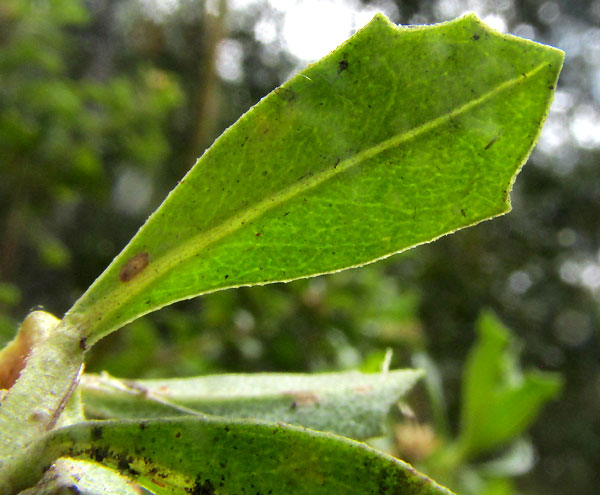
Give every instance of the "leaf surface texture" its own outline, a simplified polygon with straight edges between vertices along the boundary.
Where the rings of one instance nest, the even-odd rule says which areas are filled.
[[[91,342],[143,314],[169,303],[224,288],[291,280],[365,264],[509,211],[509,192],[515,176],[532,149],[546,115],[564,55],[557,49],[495,32],[471,14],[454,21],[427,27],[397,27],[380,15],[328,56],[303,70],[247,112],[213,144],[127,246],[67,315],[67,321],[82,328]]]

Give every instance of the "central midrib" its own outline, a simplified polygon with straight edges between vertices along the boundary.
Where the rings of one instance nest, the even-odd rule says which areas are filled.
[[[464,104],[452,111],[409,130],[396,135],[343,161],[320,172],[295,183],[251,207],[237,213],[224,222],[193,237],[176,248],[151,262],[152,270],[146,270],[138,274],[134,279],[127,283],[127,297],[121,297],[116,302],[105,297],[100,299],[84,312],[88,315],[84,320],[93,321],[92,328],[111,315],[121,306],[136,295],[155,280],[162,277],[175,266],[195,255],[200,251],[242,228],[246,224],[261,216],[270,210],[301,194],[314,188],[332,178],[383,152],[398,146],[442,125],[454,118],[482,104],[502,92],[537,74],[547,64],[543,63],[529,72],[504,82],[481,96]],[[175,301],[170,301],[133,317],[129,321]],[[103,332],[101,336],[88,335],[95,340],[113,330],[112,328]],[[177,300],[193,297],[195,295],[186,295]],[[96,306],[102,306],[97,311]],[[101,315],[99,319],[93,316]]]

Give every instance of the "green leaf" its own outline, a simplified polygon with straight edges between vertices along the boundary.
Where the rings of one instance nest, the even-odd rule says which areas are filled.
[[[41,476],[45,467],[61,456],[94,460],[128,475],[138,483],[158,494],[212,494],[331,495],[393,495],[450,495],[448,491],[414,470],[411,466],[390,456],[379,453],[363,444],[339,437],[281,424],[268,424],[190,417],[176,419],[141,422],[92,422],[75,425],[53,431],[35,446],[36,460],[31,478],[21,480],[17,475],[12,481],[12,490]],[[14,493],[7,490],[1,493]]]
[[[517,355],[510,345],[511,337],[509,330],[502,325],[493,314],[488,312],[481,315],[477,325],[478,339],[469,356],[464,375],[461,429],[459,441],[461,456],[466,459],[506,444],[524,432],[537,417],[545,403],[559,394],[562,384],[561,378],[553,373],[530,372],[523,375],[518,368]]]
[[[478,339],[471,351],[465,365],[463,378],[461,418],[463,436],[476,423],[481,415],[486,415],[489,407],[489,403],[498,385],[502,383],[504,369],[507,367],[509,355],[505,352],[510,340],[508,329],[503,326],[492,313],[486,312],[481,314],[476,326]]]
[[[384,420],[392,405],[411,389],[422,374],[419,370],[399,370],[386,373],[368,374],[353,372],[314,374],[278,374],[272,373],[219,375],[182,379],[125,381],[106,376],[84,375],[81,385],[87,416],[111,419],[143,419],[187,415],[193,412],[233,418],[250,418],[274,422],[280,421],[358,439],[365,439],[383,434]]]
[[[381,15],[321,61],[303,70],[256,105],[213,144],[122,252],[69,312],[64,323],[81,328],[90,344],[133,319],[175,301],[224,288],[296,279],[365,264],[509,211],[509,195],[515,176],[531,151],[547,113],[563,59],[562,51],[496,32],[471,14],[451,22],[427,27],[397,27]]]

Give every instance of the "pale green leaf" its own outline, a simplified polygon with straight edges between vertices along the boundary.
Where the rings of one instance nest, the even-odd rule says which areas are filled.
[[[67,459],[58,459],[44,475],[36,486],[23,491],[18,495],[140,495],[140,491],[136,484],[114,470],[105,467],[95,462]]]
[[[65,317],[65,323],[82,329],[90,344],[129,321],[172,302],[224,288],[295,279],[368,263],[509,211],[509,195],[515,176],[533,147],[549,107],[564,55],[560,50],[496,32],[471,14],[451,22],[425,27],[397,27],[381,15],[321,61],[306,68],[257,104],[215,142],[121,253]]]
[[[126,381],[106,376],[84,375],[81,385],[87,416],[109,419],[138,419],[188,415],[192,412],[234,418],[250,418],[275,422],[280,421],[358,439],[364,439],[382,434],[384,421],[393,404],[411,389],[422,374],[419,370],[398,370],[386,373],[370,374],[355,372],[312,374],[285,374],[275,373],[218,375],[183,379]]]
[[[91,459],[118,470],[159,495],[182,494],[210,495],[223,494],[319,495],[450,495],[449,491],[417,472],[409,465],[357,442],[332,435],[280,424],[267,424],[188,417],[168,420],[157,420],[142,422],[93,422],[70,426],[51,432],[35,446],[35,464],[28,458],[29,466],[11,480],[13,488],[41,477],[45,467],[58,457],[67,456],[78,459]],[[29,478],[17,476],[29,471]]]

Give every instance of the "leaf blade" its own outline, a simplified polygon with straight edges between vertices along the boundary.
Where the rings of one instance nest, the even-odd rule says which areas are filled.
[[[303,71],[254,107],[216,141],[119,256],[66,316],[87,331],[90,343],[128,321],[171,302],[223,288],[290,280],[365,264],[509,211],[508,195],[514,178],[533,146],[549,106],[562,61],[561,51],[494,32],[472,15],[448,23],[417,29],[397,28],[380,16],[326,58]],[[146,262],[130,273],[130,264],[142,257]],[[433,77],[428,71],[441,67]]]
[[[220,375],[181,379],[124,381],[109,377],[84,375],[81,385],[88,416],[106,419],[143,419],[190,414],[189,411],[230,418],[251,418],[264,421],[288,423],[357,439],[365,439],[383,434],[383,422],[393,404],[411,389],[422,374],[419,370],[397,370],[379,374],[365,374],[356,372],[326,373],[316,375],[275,373]]]
[[[138,483],[158,494],[217,493],[260,493],[304,495],[332,494],[347,495],[361,494],[450,495],[449,491],[414,470],[411,466],[359,443],[339,437],[284,425],[189,418],[140,422],[90,422],[54,430],[35,449],[44,461],[35,465],[38,476],[44,464],[58,457],[67,456],[77,459],[91,459],[134,478]]]

